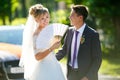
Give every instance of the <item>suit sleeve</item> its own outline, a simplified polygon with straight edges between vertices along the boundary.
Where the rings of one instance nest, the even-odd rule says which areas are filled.
[[[99,35],[98,33],[95,33],[92,35],[91,48],[92,62],[88,72],[86,76],[88,77],[88,79],[92,80],[92,77],[94,77],[98,75],[98,71],[101,65],[102,59],[102,55],[101,48],[100,44]]]
[[[64,39],[64,43],[62,47],[56,54],[56,56],[57,60],[61,60],[67,53],[66,50],[67,52],[67,42],[68,30],[67,31]]]

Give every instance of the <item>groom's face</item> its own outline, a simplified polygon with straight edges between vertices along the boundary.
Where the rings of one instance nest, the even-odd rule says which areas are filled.
[[[74,26],[76,26],[80,21],[80,16],[78,16],[76,12],[72,9],[69,17],[71,25]]]

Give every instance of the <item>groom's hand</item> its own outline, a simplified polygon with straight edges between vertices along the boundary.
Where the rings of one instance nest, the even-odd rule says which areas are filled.
[[[88,80],[88,78],[86,77],[84,77],[80,80]]]

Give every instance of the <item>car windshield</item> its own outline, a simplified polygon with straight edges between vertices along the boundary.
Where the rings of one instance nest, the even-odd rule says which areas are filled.
[[[20,27],[0,27],[0,42],[9,43],[19,45],[23,44],[22,43],[22,39],[23,31],[23,27],[19,26]]]

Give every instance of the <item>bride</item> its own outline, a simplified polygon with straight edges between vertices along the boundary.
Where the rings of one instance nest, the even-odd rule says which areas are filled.
[[[65,80],[65,77],[61,67],[59,63],[56,58],[54,52],[52,51],[60,46],[60,40],[52,41],[55,37],[53,36],[54,32],[53,30],[53,26],[48,26],[50,18],[49,12],[47,8],[46,8],[40,4],[37,4],[30,7],[29,12],[28,20],[27,20],[23,35],[22,55],[20,61],[19,65],[24,67],[24,78],[27,80]]]

